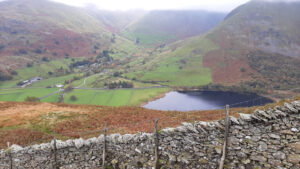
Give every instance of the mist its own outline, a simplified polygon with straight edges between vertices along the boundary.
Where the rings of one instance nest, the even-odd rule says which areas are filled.
[[[109,1],[99,0],[51,0],[53,1],[63,3],[69,5],[80,7],[86,6],[90,6],[92,5],[100,9],[111,10],[121,10],[123,11],[136,9],[149,10],[202,10],[211,11],[224,12],[228,12],[241,5],[249,1],[250,0],[221,0],[223,1],[215,0],[208,1],[204,0],[179,0],[175,1],[171,0],[163,0],[165,1],[157,0],[142,0],[144,1],[136,0],[129,0],[125,1],[121,0],[113,0]]]
[[[291,3],[296,2],[300,2],[300,0],[251,0],[254,1],[259,1],[270,2],[274,2],[274,3],[278,2],[282,2]]]
[[[118,11],[141,10],[145,10],[149,11],[154,10],[201,10],[219,12],[229,12],[241,5],[251,1],[251,0],[221,0],[223,1],[215,0],[208,1],[204,0],[179,0],[175,1],[171,0],[163,0],[165,1],[157,0],[129,0],[125,1],[121,0],[112,0],[108,1],[102,0],[47,0],[52,1],[72,6],[79,7],[92,7],[104,10]],[[300,0],[252,0],[253,1],[276,2],[284,2],[288,3],[295,2],[300,2]],[[10,0],[0,0],[1,2]]]

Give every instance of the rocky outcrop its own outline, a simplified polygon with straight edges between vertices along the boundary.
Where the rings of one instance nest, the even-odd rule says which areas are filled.
[[[231,124],[229,135],[228,149],[224,168],[300,168],[300,156],[300,101],[296,101],[291,103],[285,103],[284,106],[262,111],[258,110],[251,114],[241,114],[240,118],[230,117]],[[159,137],[160,165],[164,168],[188,168],[194,169],[205,168],[217,168],[221,157],[224,137],[224,120],[212,122],[197,122],[193,124],[185,123],[180,127],[163,129],[159,133]],[[139,133],[134,135],[128,134],[124,135],[114,134],[107,137],[107,166],[113,168],[152,168],[154,165],[154,134]],[[65,169],[74,168],[100,168],[102,164],[102,157],[104,136],[102,135],[97,138],[93,138],[86,140],[81,139],[62,141],[57,141],[57,162],[61,168]],[[13,144],[10,150],[1,150],[0,155],[0,168],[9,168],[10,160],[9,151],[11,154],[14,168],[52,168],[54,163],[53,142],[23,148]]]

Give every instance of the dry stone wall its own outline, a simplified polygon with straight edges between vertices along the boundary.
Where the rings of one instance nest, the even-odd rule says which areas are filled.
[[[264,168],[287,168],[300,169],[300,101],[294,101],[283,106],[263,111],[259,110],[250,115],[246,114],[241,114],[241,118],[230,117],[231,124],[228,141],[228,146],[225,164],[225,168],[255,169]],[[224,137],[224,120],[213,122],[197,122],[193,124],[185,123],[180,127],[163,129],[159,133],[159,142],[160,164],[161,168],[188,169],[214,169],[218,167],[221,156]],[[124,135],[114,134],[107,136],[107,168],[133,169],[138,168],[151,168],[155,165],[154,148],[154,134],[140,133],[134,135],[128,134]],[[57,141],[57,163],[59,167],[63,169],[78,168],[101,168],[104,136],[102,135],[97,138],[93,138],[86,140],[81,139],[62,141]],[[0,150],[0,168],[10,168],[10,159],[12,159],[13,168],[20,169],[31,168],[52,169],[55,163],[54,160],[53,142],[23,148],[14,144],[10,150]]]

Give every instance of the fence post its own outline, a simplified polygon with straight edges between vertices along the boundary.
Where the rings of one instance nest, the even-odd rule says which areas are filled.
[[[54,147],[53,151],[54,155],[54,163],[53,168],[56,169],[58,168],[57,163],[57,149],[56,142],[56,138],[55,135],[53,141]]]
[[[223,147],[222,156],[220,162],[219,169],[223,169],[224,168],[224,164],[226,155],[226,152],[228,140],[229,127],[230,123],[229,118],[229,105],[226,105],[226,111],[225,126],[225,131],[224,140]]]
[[[155,169],[159,169],[159,147],[158,149],[159,145],[159,138],[158,127],[158,123],[159,119],[157,118],[156,117],[155,126]]]
[[[13,169],[13,163],[11,151],[10,146],[10,142],[7,142],[7,146],[8,146],[7,152],[9,157],[9,168],[12,169]]]
[[[196,129],[196,118],[194,116],[193,121],[193,128]]]
[[[104,135],[103,150],[103,157],[102,161],[103,159],[102,164],[102,168],[105,169],[106,163],[105,164],[106,156],[106,142],[107,128],[105,123],[104,131]]]

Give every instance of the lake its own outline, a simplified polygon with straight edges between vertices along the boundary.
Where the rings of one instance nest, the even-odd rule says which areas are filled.
[[[232,107],[248,107],[262,105],[273,102],[271,99],[259,96],[256,94],[243,94],[232,92],[210,91],[201,91],[181,92],[173,91],[168,93],[162,98],[152,101],[142,107],[155,110],[176,111],[184,111],[205,110],[209,110],[220,109],[224,108],[227,103]]]

